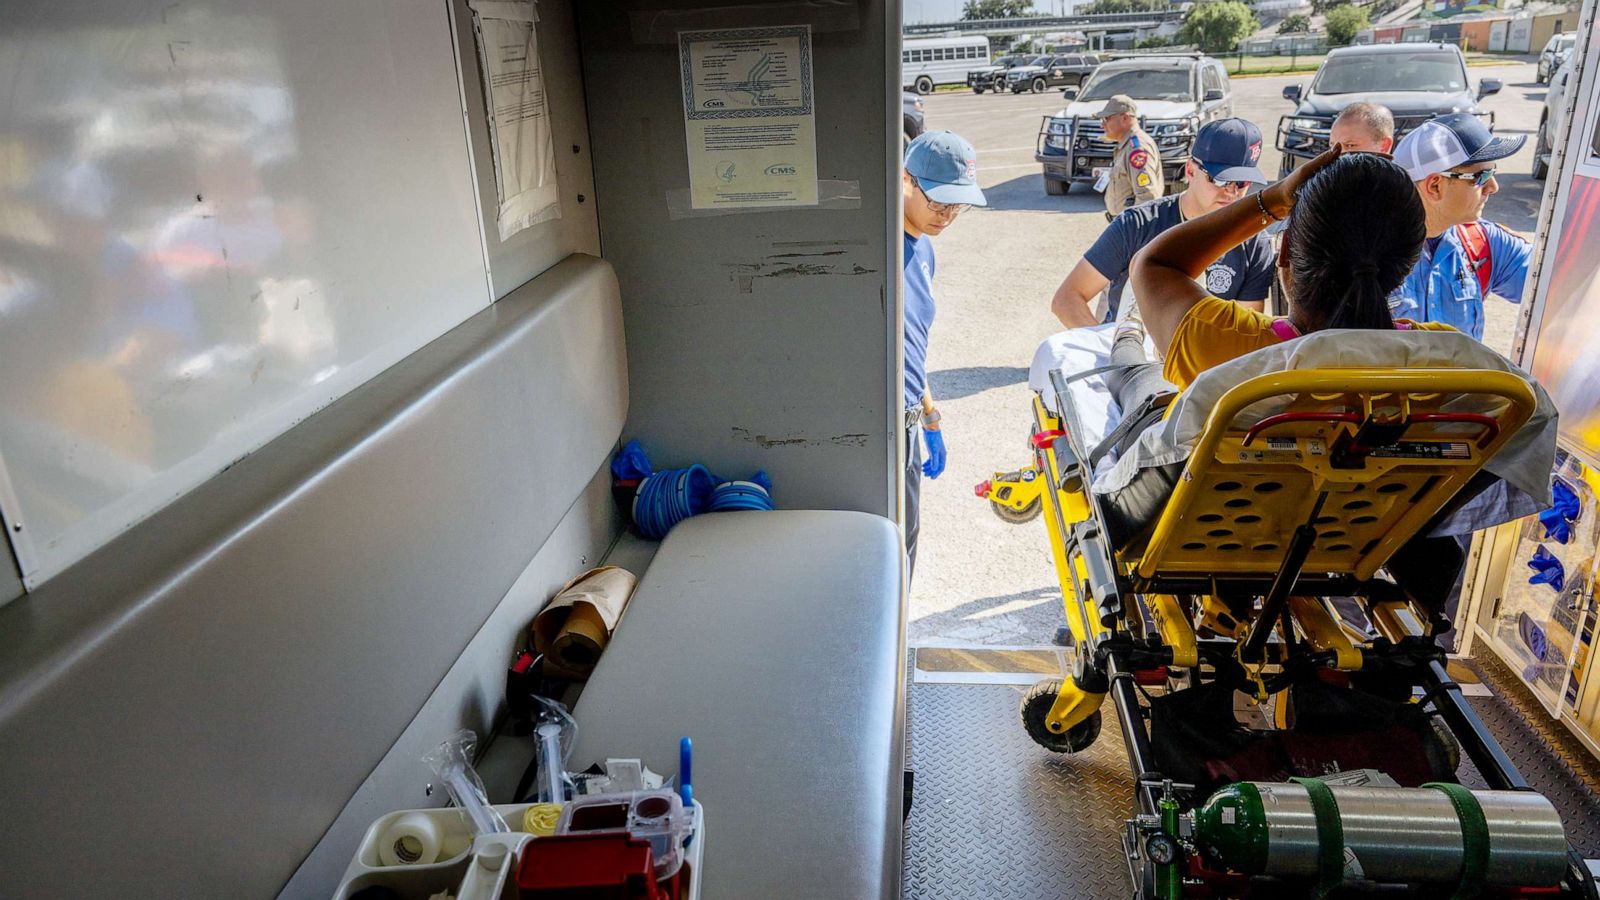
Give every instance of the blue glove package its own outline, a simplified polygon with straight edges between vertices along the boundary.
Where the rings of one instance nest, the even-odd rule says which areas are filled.
[[[1565,574],[1561,561],[1550,553],[1547,548],[1541,546],[1527,563],[1528,567],[1536,573],[1528,579],[1528,584],[1548,584],[1557,592],[1564,591]]]
[[[924,429],[923,434],[927,455],[922,467],[923,474],[930,479],[936,479],[945,471],[947,457],[946,448],[941,431]]]
[[[1572,527],[1576,522],[1581,512],[1581,503],[1576,493],[1561,478],[1555,478],[1552,485],[1552,492],[1554,500],[1552,507],[1540,513],[1538,517],[1545,530],[1546,539],[1565,544],[1570,540]]]

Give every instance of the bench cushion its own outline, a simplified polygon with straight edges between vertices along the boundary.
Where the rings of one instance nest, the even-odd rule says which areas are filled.
[[[901,866],[904,650],[902,552],[896,527],[884,518],[856,512],[781,511],[707,514],[681,523],[663,542],[575,710],[580,732],[569,767],[577,770],[608,757],[640,757],[658,773],[676,774],[678,738],[689,735],[695,742],[695,796],[707,809],[704,898],[897,897]]]

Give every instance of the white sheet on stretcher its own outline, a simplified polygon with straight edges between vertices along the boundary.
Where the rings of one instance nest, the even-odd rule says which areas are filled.
[[[1038,393],[1049,411],[1059,416],[1061,411],[1056,408],[1056,395],[1051,385],[1049,374],[1058,369],[1068,378],[1078,373],[1109,365],[1115,323],[1069,329],[1046,338],[1037,349],[1030,367],[1028,382],[1030,389]],[[1102,441],[1121,419],[1122,412],[1111,397],[1103,375],[1094,375],[1069,382],[1067,386],[1073,397],[1073,404],[1080,431],[1086,436],[1085,446],[1091,450]],[[1146,357],[1151,360],[1158,359],[1154,343],[1146,338]],[[1104,459],[1097,471],[1108,471],[1114,459]]]
[[[1134,447],[1120,459],[1098,466],[1092,488],[1098,493],[1109,493],[1127,486],[1141,469],[1185,461],[1213,406],[1228,389],[1260,375],[1289,369],[1356,367],[1401,368],[1457,367],[1504,371],[1520,375],[1532,388],[1538,401],[1534,414],[1485,467],[1500,480],[1433,531],[1434,536],[1461,534],[1520,518],[1551,505],[1550,476],[1556,446],[1557,412],[1549,396],[1533,378],[1469,336],[1453,332],[1409,331],[1327,330],[1259,350],[1204,372],[1176,401],[1170,416],[1141,434]],[[1075,329],[1049,338],[1036,354],[1029,384],[1050,397],[1048,370],[1039,367],[1059,358],[1064,375],[1106,364],[1110,346],[1109,325],[1094,329]],[[1102,436],[1085,442],[1092,448],[1119,418],[1098,375],[1069,386],[1082,431]],[[1467,412],[1493,409],[1494,401],[1468,397],[1450,409]],[[1287,400],[1257,404],[1247,412],[1255,420],[1280,411]],[[1462,425],[1463,436],[1480,434],[1478,426]],[[1103,348],[1094,365],[1084,365],[1097,348]]]

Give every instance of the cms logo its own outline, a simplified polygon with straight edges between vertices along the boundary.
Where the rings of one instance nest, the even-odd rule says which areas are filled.
[[[723,100],[714,98],[706,100],[702,103],[702,108],[711,109],[725,108],[725,103]]]
[[[765,174],[772,176],[792,176],[797,174],[797,167],[792,164],[775,164],[765,168]]]

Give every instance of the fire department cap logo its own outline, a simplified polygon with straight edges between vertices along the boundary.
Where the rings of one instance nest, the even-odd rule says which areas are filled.
[[[965,161],[965,177],[971,179],[975,178],[976,168],[976,162],[975,158],[967,158]]]
[[[1262,151],[1262,142],[1258,141],[1250,144],[1250,155],[1252,162],[1258,162]]]

